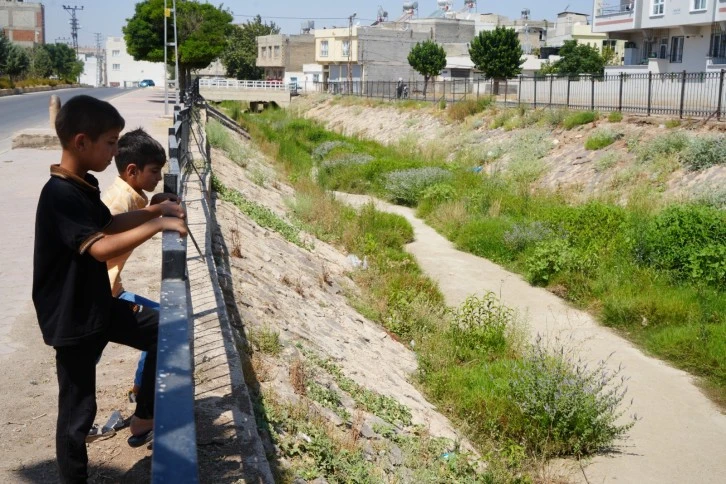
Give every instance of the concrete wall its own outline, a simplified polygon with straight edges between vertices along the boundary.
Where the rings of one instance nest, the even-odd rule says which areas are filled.
[[[98,59],[95,55],[79,53],[78,57],[84,64],[84,69],[80,77],[80,83],[93,86],[94,87],[99,87],[98,78],[98,73],[97,69],[98,65]]]
[[[163,63],[155,63],[143,61],[135,61],[132,56],[128,54],[123,37],[108,37],[106,41],[106,61],[107,85],[111,87],[130,87],[137,86],[140,81],[144,79],[152,79],[157,86],[163,86],[164,82],[164,67]]]
[[[31,47],[36,44],[45,44],[45,29],[44,6],[39,3],[34,3],[18,2],[14,0],[4,0],[0,2],[0,30],[4,31],[6,37],[12,42],[21,46],[27,47]]]
[[[407,58],[412,47],[417,43],[428,39],[428,34],[422,32],[381,29],[370,27],[360,27],[359,36],[361,48],[360,54],[361,62],[364,66],[363,75],[363,81],[395,81],[400,77],[407,78],[411,76],[414,71],[409,64]]]
[[[417,19],[410,22],[411,29],[415,32],[428,34],[434,40],[439,43],[466,43],[471,41],[475,35],[475,20],[435,19]]]

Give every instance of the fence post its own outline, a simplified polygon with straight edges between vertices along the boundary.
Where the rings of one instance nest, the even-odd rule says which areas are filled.
[[[522,76],[521,74],[517,77],[519,77],[518,96],[518,106],[522,105],[521,104],[522,85]]]
[[[568,73],[567,77],[567,81],[566,100],[566,107],[569,108],[570,106],[570,102],[571,82],[571,77]]]
[[[722,101],[724,82],[724,75],[726,71],[723,69],[720,70],[719,86],[718,97],[717,120],[721,120],[722,105]]]
[[[651,116],[651,111],[652,89],[652,71],[649,71],[648,76],[648,89],[647,110],[647,116]]]
[[[477,80],[477,99],[479,98],[480,92],[480,80]]]
[[[595,80],[594,75],[591,75],[591,111],[595,111]]]
[[[553,85],[554,75],[550,74],[550,80],[549,99],[549,106],[551,109],[552,103]]]
[[[507,102],[508,92],[508,79],[506,79],[505,82],[505,106],[507,105],[508,101]]]
[[[682,73],[681,95],[680,104],[679,116],[681,120],[683,117],[684,108],[685,94],[686,77],[686,73],[685,69]]]
[[[622,113],[623,95],[623,91],[624,75],[626,75],[622,72],[620,73],[619,86],[619,100],[618,111]]]
[[[533,79],[534,83],[533,94],[533,105],[535,109],[537,106],[537,75],[535,72]]]

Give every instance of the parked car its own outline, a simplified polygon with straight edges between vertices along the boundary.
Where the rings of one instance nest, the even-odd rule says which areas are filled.
[[[139,82],[139,87],[154,87],[155,85],[154,81],[150,79],[145,79]]]

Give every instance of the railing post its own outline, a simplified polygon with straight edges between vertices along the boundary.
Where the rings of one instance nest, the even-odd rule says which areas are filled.
[[[480,93],[480,80],[478,80],[477,83],[477,99],[479,99]]]
[[[505,100],[505,107],[508,103],[507,99],[508,95],[508,77],[505,81],[505,97],[504,102]]]
[[[522,86],[522,79],[523,77],[520,73],[519,78],[518,97],[518,106],[522,105],[521,104]]]
[[[647,107],[647,116],[651,116],[651,108],[652,102],[651,104],[652,96],[652,71],[649,71],[648,76],[648,86]]]
[[[595,111],[595,79],[594,75],[591,75],[591,111]]]
[[[622,113],[623,95],[624,73],[622,72],[620,73],[619,86],[619,100],[618,111]]]
[[[681,94],[679,116],[681,120],[683,117],[684,108],[685,96],[686,76],[686,72],[685,69],[682,73]]]
[[[550,74],[550,78],[549,101],[549,106],[551,109],[552,103],[553,85],[554,75]]]
[[[533,105],[535,109],[537,106],[537,75],[535,72],[533,79],[534,83],[533,94]]]
[[[570,107],[570,103],[571,83],[571,77],[568,73],[567,77],[567,81],[566,100],[566,107],[568,108]]]
[[[722,104],[722,100],[724,84],[724,75],[726,71],[723,69],[720,70],[719,81],[718,101],[717,114],[717,120],[721,120]]]

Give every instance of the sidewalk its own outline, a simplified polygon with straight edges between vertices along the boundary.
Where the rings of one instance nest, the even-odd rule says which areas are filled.
[[[0,154],[0,189],[5,196],[0,208],[0,226],[3,230],[0,248],[0,326],[0,386],[5,390],[0,397],[0,482],[54,482],[57,478],[55,467],[55,430],[57,390],[53,349],[43,344],[31,300],[33,238],[35,213],[38,195],[49,174],[49,166],[60,160],[60,150],[15,150]],[[148,480],[151,452],[144,448],[132,449],[126,444],[127,430],[123,430],[113,438],[91,444],[88,448],[92,481],[141,482]],[[111,344],[107,347],[97,369],[97,389],[98,409],[96,421],[103,424],[113,410],[121,410],[126,417],[134,410],[128,403],[126,393],[131,385],[138,357],[136,350]],[[134,90],[110,101],[126,119],[126,131],[141,126],[167,147],[167,130],[172,118],[163,118],[163,90]],[[126,288],[158,300],[160,283],[160,235],[135,250],[124,271]],[[114,164],[98,175],[102,190],[112,182],[116,175]]]

